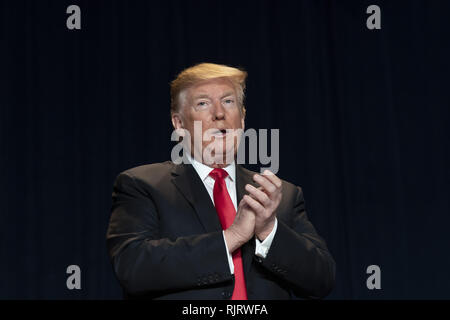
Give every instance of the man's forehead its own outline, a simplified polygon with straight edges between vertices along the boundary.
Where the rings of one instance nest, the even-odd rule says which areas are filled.
[[[231,81],[227,79],[213,79],[207,80],[201,82],[194,85],[189,88],[190,93],[195,97],[200,96],[209,95],[212,93],[227,94],[225,95],[235,94],[235,89]]]
[[[206,91],[204,92],[196,92],[191,95],[193,99],[204,98],[209,98],[215,95],[216,94],[212,94]],[[222,92],[221,92],[217,95],[221,98],[235,95],[235,92],[232,90],[227,90]]]

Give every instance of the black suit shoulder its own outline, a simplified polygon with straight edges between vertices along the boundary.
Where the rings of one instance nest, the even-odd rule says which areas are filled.
[[[176,165],[170,161],[165,161],[165,162],[149,164],[139,166],[128,169],[120,173],[119,175],[127,175],[131,177],[136,180],[141,180],[149,184],[158,184],[158,182],[163,181],[169,177],[172,171]]]
[[[118,174],[115,180],[113,190],[113,200],[115,200],[119,192],[130,195],[133,198],[141,197],[141,199],[150,199],[154,201],[168,190],[170,190],[171,173],[176,165],[169,161],[166,162],[149,164],[139,166],[128,169]]]

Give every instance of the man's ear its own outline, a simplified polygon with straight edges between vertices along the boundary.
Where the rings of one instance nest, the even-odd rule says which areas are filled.
[[[183,123],[181,117],[182,116],[178,113],[173,113],[171,117],[172,124],[174,128],[175,129],[179,129],[183,128]]]
[[[245,131],[245,111],[241,118],[241,126],[243,131]]]

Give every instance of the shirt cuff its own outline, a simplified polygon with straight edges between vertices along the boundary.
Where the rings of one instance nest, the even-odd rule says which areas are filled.
[[[231,275],[232,274],[234,274],[234,266],[233,262],[232,255],[229,251],[227,245],[224,232],[223,230],[223,236],[225,244],[226,251],[228,259],[228,261]]]
[[[273,240],[277,229],[277,220],[275,217],[275,221],[274,226],[271,232],[262,243],[256,236],[255,238],[256,244],[255,251],[255,255],[256,255],[262,258],[266,258],[267,255],[271,246]]]

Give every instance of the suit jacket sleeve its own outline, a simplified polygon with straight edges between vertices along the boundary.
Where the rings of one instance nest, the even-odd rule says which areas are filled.
[[[325,241],[318,235],[313,226],[307,217],[302,190],[298,186],[296,190],[295,200],[291,208],[282,208],[289,213],[278,216],[278,226],[271,246],[267,256],[265,259],[256,258],[263,266],[277,276],[282,281],[292,288],[294,294],[302,297],[315,298],[320,298],[324,297],[331,291],[334,286],[335,276],[335,263],[327,248]]]
[[[107,244],[110,257],[117,277],[123,288],[130,294],[153,293],[157,294],[163,291],[173,291],[199,288],[205,286],[233,279],[229,269],[224,240],[221,231],[182,237],[174,239],[164,238],[160,236],[158,213],[154,202],[148,192],[144,190],[137,179],[130,174],[122,173],[116,179],[113,190],[113,199],[109,227],[107,233]]]

